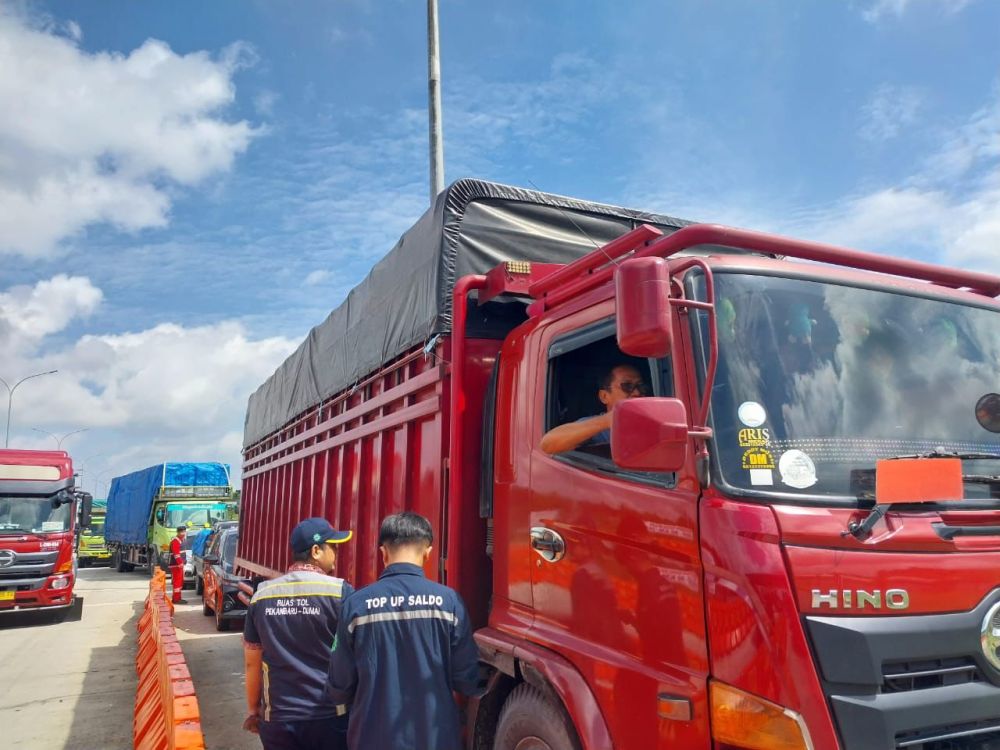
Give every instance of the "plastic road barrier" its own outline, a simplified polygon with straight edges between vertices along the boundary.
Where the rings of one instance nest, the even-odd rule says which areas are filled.
[[[152,578],[144,612],[138,623],[138,651],[136,664],[139,681],[136,697],[133,728],[134,746],[135,750],[204,750],[205,746],[200,720],[200,712],[192,680],[172,623],[173,607],[165,595],[166,574],[161,570],[156,570]]]

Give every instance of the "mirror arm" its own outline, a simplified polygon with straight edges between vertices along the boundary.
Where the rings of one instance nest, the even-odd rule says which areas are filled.
[[[691,256],[672,269],[672,274],[678,274],[692,267],[699,267],[705,276],[706,301],[702,302],[688,299],[683,296],[683,288],[679,289],[681,296],[670,300],[671,305],[682,308],[691,308],[708,312],[709,346],[709,359],[701,402],[691,434],[702,440],[702,448],[700,452],[707,452],[704,441],[711,437],[711,430],[707,426],[712,392],[718,366],[719,352],[715,305],[714,277],[711,268],[704,259]]]

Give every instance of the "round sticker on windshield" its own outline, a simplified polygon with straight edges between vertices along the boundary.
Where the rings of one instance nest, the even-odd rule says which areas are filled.
[[[763,425],[766,420],[766,413],[763,406],[756,402],[748,401],[742,403],[738,408],[738,416],[742,424],[748,427],[758,427]]]
[[[977,420],[981,426],[989,432],[1000,433],[1000,394],[994,393],[989,393],[980,398],[975,407],[975,412]]]
[[[780,457],[778,467],[782,482],[791,487],[798,489],[805,489],[814,485],[817,481],[816,471],[814,462],[807,454],[800,450],[793,449],[785,452]]]

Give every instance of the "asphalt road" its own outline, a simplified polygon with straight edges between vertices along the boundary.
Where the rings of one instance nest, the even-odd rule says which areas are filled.
[[[78,592],[85,598],[81,621],[51,623],[40,613],[16,613],[0,616],[0,745],[4,748],[23,748],[33,750],[127,750],[132,747],[132,724],[136,684],[136,623],[148,590],[148,576],[142,570],[123,575],[106,568],[79,570]],[[184,596],[192,603],[176,608],[175,625],[197,689],[207,750],[259,750],[259,740],[240,729],[244,713],[241,633],[216,633],[213,619],[202,616],[200,598],[188,589]]]
[[[185,590],[184,597],[190,604],[175,607],[174,625],[189,667],[198,697],[207,750],[260,750],[261,746],[257,737],[242,730],[242,723],[246,715],[246,706],[244,686],[244,669],[241,626],[233,623],[231,632],[216,632],[214,617],[203,616],[201,598],[191,590]]]
[[[0,683],[0,724],[4,747],[46,750],[60,748],[66,750],[123,749],[132,748],[132,721],[136,684],[135,666],[136,640],[135,622],[148,588],[148,579],[138,574],[120,575],[105,568],[81,570],[77,590],[84,597],[83,618],[76,622],[49,623],[47,613],[9,613],[0,618],[0,661],[3,677]]]

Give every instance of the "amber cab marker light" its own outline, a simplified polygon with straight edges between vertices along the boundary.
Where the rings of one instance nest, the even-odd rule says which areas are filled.
[[[710,685],[711,726],[713,739],[718,743],[743,750],[812,750],[812,744],[802,718],[795,712],[723,683],[711,680]]]

